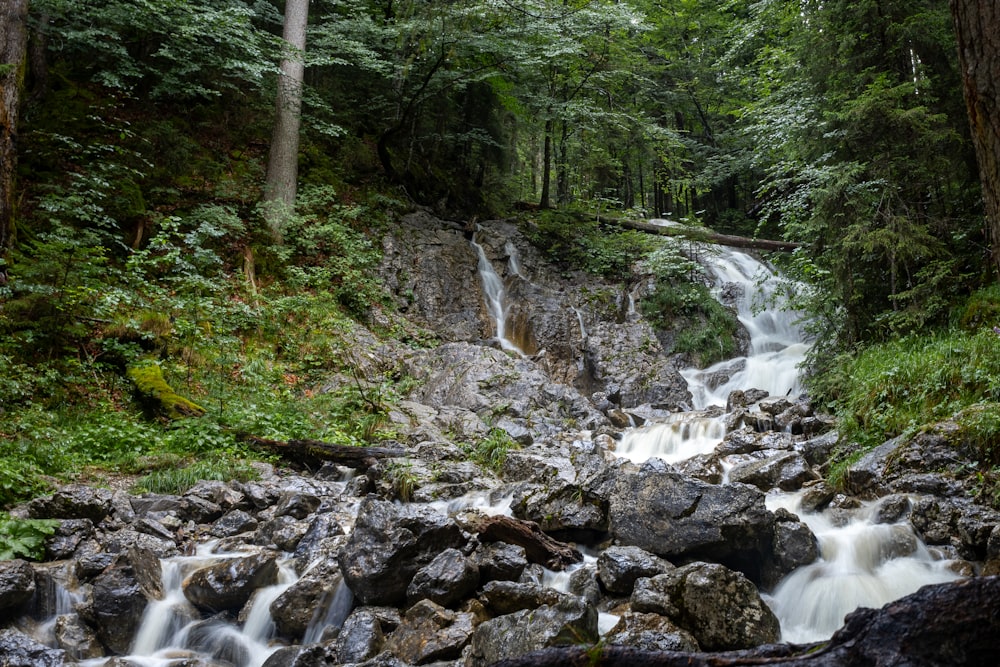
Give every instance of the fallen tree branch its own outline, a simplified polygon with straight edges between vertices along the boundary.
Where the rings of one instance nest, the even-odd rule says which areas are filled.
[[[787,252],[798,248],[801,244],[776,240],[760,239],[715,233],[708,230],[681,225],[659,225],[647,222],[623,219],[607,219],[603,222],[615,224],[625,228],[660,235],[682,237],[695,241],[702,241],[731,247],[748,248],[769,251],[782,251]]]
[[[464,529],[477,534],[483,542],[503,542],[520,546],[525,549],[527,561],[540,564],[550,569],[560,571],[571,565],[583,561],[582,553],[570,545],[556,540],[542,531],[537,523],[502,515],[491,516],[476,513],[464,515],[461,519]]]
[[[286,442],[247,435],[241,438],[244,442],[264,451],[278,455],[284,459],[310,467],[318,467],[327,461],[355,469],[367,469],[380,459],[406,456],[405,450],[380,447],[362,447],[333,444],[317,440],[303,439],[294,439]]]

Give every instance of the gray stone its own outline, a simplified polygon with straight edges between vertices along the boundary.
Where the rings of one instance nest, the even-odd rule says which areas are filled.
[[[278,571],[275,554],[268,551],[248,556],[230,559],[198,569],[189,575],[183,582],[183,591],[186,598],[197,607],[212,611],[239,610],[257,589],[275,583]]]
[[[635,583],[639,578],[656,576],[674,569],[673,564],[666,560],[635,546],[612,546],[602,551],[597,560],[598,576],[605,589],[614,594],[631,595]]]
[[[429,600],[443,607],[450,607],[468,596],[478,587],[480,579],[478,566],[457,549],[451,548],[443,551],[425,566],[416,572],[407,589],[407,602],[413,604],[424,599]]]
[[[695,652],[700,650],[698,643],[692,634],[675,624],[667,617],[654,613],[644,613],[626,612],[620,616],[618,623],[602,638],[607,645],[616,645],[627,646],[646,651],[672,651]]]

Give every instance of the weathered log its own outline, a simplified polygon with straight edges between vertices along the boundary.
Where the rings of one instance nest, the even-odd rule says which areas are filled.
[[[317,440],[297,439],[282,441],[244,435],[243,441],[257,448],[277,455],[288,461],[301,464],[312,469],[328,462],[356,469],[367,469],[380,459],[403,456],[407,453],[401,449],[378,447],[363,447],[338,445]]]
[[[571,565],[583,561],[582,553],[570,545],[556,540],[542,531],[537,523],[502,515],[489,516],[479,513],[462,516],[463,528],[479,535],[483,542],[503,542],[519,546],[525,549],[527,561],[540,564],[550,569],[560,571]]]
[[[791,251],[801,246],[798,243],[721,234],[707,230],[681,225],[660,225],[642,221],[623,219],[619,220],[611,219],[605,221],[628,229],[669,236],[677,236],[687,238],[691,240],[707,242],[731,247],[748,248],[769,251]]]
[[[888,665],[970,667],[995,664],[1000,646],[1000,576],[969,578],[950,583],[927,586],[878,610],[863,608],[848,615],[842,628],[827,642],[805,645],[771,645],[748,650],[718,653],[695,653],[646,651],[620,646],[570,647],[548,648],[495,663],[494,667],[593,667],[739,667],[753,665],[779,665],[785,667],[845,667],[855,665]]]

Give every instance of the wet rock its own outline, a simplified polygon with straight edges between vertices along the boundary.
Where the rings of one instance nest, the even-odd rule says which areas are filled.
[[[545,605],[534,610],[523,610],[500,616],[482,623],[473,632],[470,650],[467,655],[467,664],[471,667],[484,667],[505,658],[513,658],[542,648],[592,642],[597,641],[597,629],[598,615],[594,607],[574,596],[565,596],[553,605]]]
[[[798,520],[796,516],[780,509],[776,514],[776,522],[774,526],[774,537],[771,557],[766,563],[762,582],[765,588],[770,588],[777,584],[783,577],[798,568],[815,562],[819,556],[819,547],[816,537],[807,525]]]
[[[796,452],[783,452],[763,459],[746,463],[735,466],[730,472],[730,481],[750,484],[764,491],[776,488],[787,491],[797,490],[806,482],[818,479],[817,475],[802,455]]]
[[[259,528],[257,534],[258,543],[264,546],[272,547],[280,551],[291,552],[295,550],[299,542],[304,537],[310,525],[304,521],[300,521],[289,515],[280,515],[262,524]]]
[[[82,543],[93,538],[95,534],[94,522],[90,519],[65,519],[60,521],[54,533],[45,540],[46,556],[52,560],[59,560],[71,557]]]
[[[631,595],[636,580],[646,577],[651,577],[668,572],[674,568],[673,564],[636,546],[611,546],[603,551],[597,558],[598,577],[605,589],[614,594]]]
[[[905,518],[909,513],[911,506],[909,497],[898,494],[894,494],[881,499],[873,511],[872,520],[875,523],[895,523]]]
[[[171,540],[167,540],[150,534],[137,531],[131,528],[126,528],[106,535],[103,544],[105,550],[114,553],[121,553],[133,548],[147,550],[152,552],[161,558],[177,555],[178,551],[177,545]]]
[[[741,574],[718,564],[694,562],[666,574],[637,581],[631,600],[632,609],[637,612],[657,613],[666,616],[693,635],[702,649],[709,651],[730,650],[748,648],[778,641],[780,633],[778,620],[762,600],[754,584]]]
[[[411,507],[398,508],[390,503],[369,497],[364,500],[359,509],[357,522],[347,542],[339,551],[338,558],[341,570],[349,587],[363,604],[400,604],[405,600],[407,588],[415,573],[445,549],[462,547],[467,542],[457,523],[432,511]]]
[[[17,608],[30,600],[34,594],[36,589],[34,568],[27,562],[21,559],[0,561],[0,615],[4,615]]]
[[[385,645],[385,638],[380,617],[376,611],[370,608],[360,608],[352,612],[345,621],[335,642],[334,646],[338,663],[357,663],[366,661],[378,655],[383,649]]]
[[[622,614],[618,622],[603,638],[605,644],[627,646],[646,651],[678,651],[691,652],[700,650],[698,643],[692,634],[675,624],[668,618],[659,614],[626,612]]]
[[[799,510],[804,513],[814,513],[819,512],[826,508],[837,495],[837,491],[834,487],[823,480],[807,483],[804,488],[800,501]]]
[[[331,554],[342,545],[343,527],[332,512],[315,515],[309,524],[306,532],[296,546],[293,555],[297,562],[308,564],[321,557]]]
[[[320,561],[277,597],[270,605],[270,612],[278,630],[282,634],[289,637],[301,638],[312,621],[322,609],[332,603],[336,590],[342,583],[342,576],[335,561]],[[344,613],[349,612],[349,607]]]
[[[472,556],[479,570],[481,582],[485,583],[491,581],[517,581],[521,576],[528,563],[524,547],[500,542],[495,542],[479,546]]]
[[[226,483],[218,480],[201,480],[185,492],[184,496],[188,498],[198,498],[210,502],[219,507],[222,513],[230,512],[239,509],[247,510],[251,506],[242,492]]]
[[[429,600],[443,607],[449,607],[463,599],[478,588],[480,577],[478,567],[458,549],[450,548],[440,553],[428,564],[416,572],[407,589],[407,602],[413,604],[424,599]]]
[[[216,537],[229,537],[248,532],[254,531],[258,526],[258,520],[251,514],[241,509],[229,512],[215,521],[211,526],[210,533]]]
[[[839,435],[834,431],[830,431],[816,437],[812,438],[799,443],[797,448],[811,465],[816,466],[822,466],[829,460],[839,440]]]
[[[126,653],[139,626],[145,609],[151,597],[144,588],[142,581],[148,581],[152,577],[145,575],[139,575],[138,571],[142,569],[143,557],[137,557],[137,568],[128,554],[120,554],[113,563],[103,572],[94,579],[92,586],[92,601],[87,614],[102,643],[112,651],[121,654]]]
[[[499,581],[492,581],[483,586],[480,598],[485,606],[496,615],[503,615],[522,610],[530,610],[546,605],[556,605],[568,595],[561,593],[550,587],[538,583]]]
[[[276,554],[269,552],[262,552],[251,556],[228,559],[216,564],[201,568],[188,575],[182,585],[185,597],[197,607],[213,611],[238,610],[247,602],[252,594],[260,587],[271,585],[276,582],[277,573]]]
[[[566,535],[582,539],[607,532],[607,506],[606,499],[590,491],[586,486],[555,479],[551,484],[515,498],[512,504],[512,512],[516,517],[537,523],[543,531],[561,536]]]
[[[715,486],[680,476],[659,459],[651,459],[637,472],[623,469],[610,500],[609,511],[612,535],[620,545],[637,547],[666,558],[704,558],[728,565],[759,581],[761,556],[769,552],[773,531],[774,517],[765,507],[763,494],[755,488],[742,484]]]
[[[76,614],[65,614],[56,618],[53,630],[53,634],[58,647],[66,652],[67,656],[76,660],[83,660],[104,657],[104,649],[93,630],[85,624],[81,620]]]
[[[597,575],[597,568],[591,564],[574,570],[569,574],[568,589],[569,593],[579,597],[596,607],[603,598],[600,584]]]
[[[421,600],[407,610],[400,625],[389,637],[386,643],[386,648],[397,657],[409,664],[419,665],[438,660],[448,660],[460,657],[464,648],[468,644],[473,632],[473,614],[448,610],[430,600]]]
[[[0,634],[0,654],[2,658],[4,667],[62,667],[66,662],[65,652],[60,649],[54,649],[44,645],[15,629],[1,629]]]
[[[769,397],[759,401],[758,404],[760,411],[773,417],[788,410],[793,407],[793,403],[785,397]]]
[[[50,496],[34,499],[28,505],[29,518],[83,519],[88,519],[95,524],[100,523],[112,510],[112,492],[107,489],[96,488],[80,485],[70,485],[62,488]]]
[[[277,517],[289,516],[297,520],[301,520],[306,518],[318,510],[321,502],[320,498],[314,494],[292,490],[283,493],[274,509],[274,516]]]

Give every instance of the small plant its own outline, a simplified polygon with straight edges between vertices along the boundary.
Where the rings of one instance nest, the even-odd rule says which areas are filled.
[[[395,460],[387,463],[384,470],[383,477],[389,482],[394,496],[399,500],[403,502],[409,502],[413,499],[413,495],[418,487],[418,481],[410,461],[400,460]]]
[[[45,540],[54,533],[60,522],[53,519],[15,519],[4,513],[0,513],[0,560],[8,560],[16,558],[25,558],[33,560],[41,560],[45,554]]]
[[[519,448],[518,444],[501,428],[492,428],[486,437],[475,444],[466,446],[465,450],[471,460],[482,466],[497,472],[501,469],[510,450]]]

